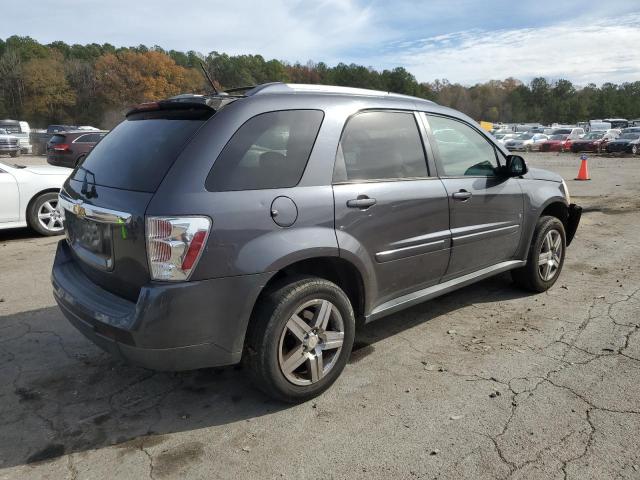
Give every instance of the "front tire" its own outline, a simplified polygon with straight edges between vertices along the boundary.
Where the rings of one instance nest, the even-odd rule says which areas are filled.
[[[278,285],[263,297],[257,306],[247,333],[243,360],[255,385],[270,396],[288,403],[302,402],[318,396],[333,384],[344,368],[351,353],[355,332],[355,321],[352,306],[346,294],[336,284],[320,278],[306,277]]]
[[[633,145],[631,149],[631,153],[635,155],[637,155],[639,151],[638,147],[637,145]]]
[[[32,201],[27,213],[29,226],[41,235],[48,236],[59,235],[63,233],[63,221],[61,216],[57,209],[58,201],[58,194],[53,192],[48,192],[38,196]]]
[[[514,282],[519,286],[525,289],[536,292],[543,292],[552,287],[557,280],[563,267],[566,248],[566,236],[563,223],[556,217],[550,216],[542,216],[538,221],[536,226],[529,251],[526,265],[511,272]]]

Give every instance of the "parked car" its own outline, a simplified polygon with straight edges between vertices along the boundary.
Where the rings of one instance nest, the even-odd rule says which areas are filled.
[[[245,362],[254,384],[278,399],[294,402],[317,396],[334,382],[350,357],[356,323],[377,319],[497,273],[510,270],[517,284],[534,291],[543,292],[556,283],[582,211],[571,203],[566,184],[555,173],[527,167],[523,158],[511,155],[470,118],[454,110],[418,98],[352,88],[306,85],[268,84],[251,89],[242,96],[195,96],[143,105],[127,113],[126,119],[101,141],[68,180],[60,194],[67,238],[58,244],[52,275],[55,299],[68,319],[86,336],[107,351],[140,365],[160,370],[182,370]]]
[[[53,135],[47,145],[47,162],[52,165],[57,166],[61,166],[73,168],[82,162],[87,155],[106,134],[108,132],[98,131],[77,131],[73,132],[60,132]]]
[[[526,151],[539,150],[540,144],[550,138],[546,135],[539,133],[534,134],[530,133],[524,133],[513,139],[506,141],[504,144],[507,149],[511,151]]]
[[[558,128],[554,130],[551,135],[560,135],[558,134],[567,135],[567,140],[576,140],[583,137],[585,133],[584,129],[579,127],[573,127],[571,128]]]
[[[610,130],[608,131],[593,131],[588,133],[581,139],[573,140],[570,147],[571,151],[575,153],[584,151],[591,152],[601,152],[606,150],[606,146],[608,142],[618,137],[618,133],[614,130]]]
[[[16,157],[20,155],[21,151],[18,137],[9,134],[6,129],[0,129],[0,154],[8,154],[12,157]]]
[[[18,138],[21,150],[21,153],[32,154],[32,146],[30,142],[30,127],[27,122],[8,119],[5,119],[0,121],[0,128],[5,130],[10,134]]]
[[[640,153],[640,132],[629,131],[631,132],[623,132],[618,138],[607,143],[606,148],[607,153],[632,153],[635,155]]]
[[[499,143],[504,146],[506,142],[516,138],[522,134],[518,133],[508,133],[506,134],[502,134],[500,139],[499,137],[498,142]]]
[[[563,152],[570,148],[571,140],[570,141],[567,134],[555,134],[549,136],[548,140],[546,140],[540,143],[539,151],[544,152],[554,151]]]
[[[608,119],[603,119],[603,121],[611,124],[611,128],[624,129],[628,127],[629,127],[629,122],[627,119],[617,118],[610,118]]]
[[[590,120],[588,124],[589,126],[588,131],[590,132],[601,131],[606,131],[612,128],[611,123],[607,122],[603,122],[602,120]]]
[[[47,165],[27,167],[0,162],[0,229],[23,227],[29,226],[42,235],[57,235],[63,233],[63,222],[61,214],[57,208],[59,191],[71,170]]]

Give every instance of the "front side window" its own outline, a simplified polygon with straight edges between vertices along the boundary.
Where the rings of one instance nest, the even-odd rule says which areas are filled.
[[[215,162],[206,180],[205,187],[210,191],[228,191],[288,188],[297,185],[301,178],[310,155],[324,115],[320,110],[289,110],[264,113],[253,117],[240,127],[227,144]]]
[[[443,176],[495,176],[494,169],[499,166],[497,161],[495,149],[481,134],[467,124],[449,118],[434,116],[427,116],[439,155]]]
[[[372,111],[358,114],[348,121],[339,144],[334,175],[334,182],[412,178],[428,176],[425,156],[418,128],[413,113]]]

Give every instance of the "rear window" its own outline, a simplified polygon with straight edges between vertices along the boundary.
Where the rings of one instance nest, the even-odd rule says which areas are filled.
[[[65,143],[64,142],[66,138],[65,135],[53,135],[49,141],[49,144],[53,145]]]
[[[210,191],[224,191],[253,190],[294,187],[300,181],[310,155],[324,115],[322,111],[314,110],[290,110],[269,112],[255,116],[242,125],[229,141],[215,162],[206,180],[205,187]]]
[[[82,181],[88,172],[92,179],[98,185],[136,191],[155,192],[163,178],[186,144],[207,119],[200,116],[193,118],[187,113],[150,112],[131,115],[102,139],[85,159],[81,168],[75,172],[74,179]]]

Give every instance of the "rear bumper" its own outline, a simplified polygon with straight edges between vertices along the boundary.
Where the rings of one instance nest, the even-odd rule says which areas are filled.
[[[177,371],[233,364],[240,361],[245,333],[255,300],[270,277],[269,273],[172,284],[148,284],[142,288],[137,302],[130,302],[103,289],[89,280],[72,258],[66,240],[59,241],[52,273],[52,280],[54,297],[67,319],[82,333],[99,347],[117,357],[136,365],[156,370]]]
[[[0,145],[0,153],[8,153],[15,152],[20,150],[20,146],[18,145]]]
[[[570,204],[568,210],[568,214],[566,234],[566,241],[567,247],[571,243],[574,237],[578,227],[581,217],[582,211],[582,207],[575,204]]]
[[[57,155],[47,154],[47,163],[51,165],[58,166],[73,168],[75,165],[74,159],[69,155]]]

